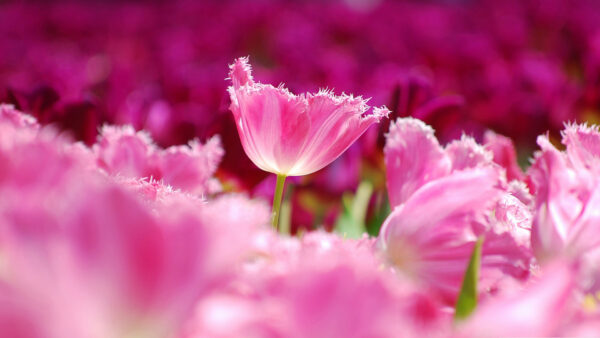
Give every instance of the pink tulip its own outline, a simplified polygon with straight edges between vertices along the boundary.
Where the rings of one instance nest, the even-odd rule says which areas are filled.
[[[133,178],[145,178],[159,180],[166,184],[190,193],[202,195],[219,191],[220,185],[212,178],[224,153],[218,137],[211,138],[203,145],[196,140],[190,141],[187,145],[173,146],[166,149],[161,149],[156,146],[148,134],[142,131],[137,132],[130,126],[117,127],[111,126],[104,126],[97,144],[93,148],[99,167],[105,170],[111,175]]]
[[[485,237],[482,256],[482,289],[493,291],[504,277],[520,280],[528,278],[531,255],[527,240],[531,218],[528,208],[515,196],[510,193],[511,186],[506,184],[503,174],[503,169],[492,161],[492,154],[467,136],[450,143],[444,150],[433,135],[433,130],[420,121],[409,118],[397,120],[390,128],[385,149],[385,156],[390,202],[394,210],[384,223],[379,238],[379,245],[387,261],[404,274],[426,285],[446,302],[453,304],[475,242],[480,235]]]
[[[230,77],[233,85],[228,88],[231,99],[231,107],[245,152],[255,165],[268,172],[288,176],[298,176],[310,174],[321,169],[333,161],[373,124],[389,114],[386,108],[374,108],[372,114],[365,114],[369,107],[362,98],[348,95],[335,96],[329,91],[320,91],[315,94],[294,95],[282,86],[277,87],[253,82],[248,58],[239,58],[230,67]]]
[[[386,107],[372,109],[374,113],[365,115],[369,107],[362,98],[349,95],[335,96],[329,91],[322,90],[315,94],[294,95],[282,86],[276,87],[254,82],[248,62],[248,58],[238,58],[230,67],[230,78],[233,84],[228,89],[231,100],[231,107],[242,145],[247,155],[258,168],[278,175],[273,202],[273,212],[272,225],[277,229],[281,199],[286,177],[307,175],[323,168],[338,157],[373,124],[390,114]]]
[[[528,172],[531,182],[536,191],[535,198],[535,210],[531,235],[531,244],[538,261],[544,266],[557,259],[566,259],[577,263],[579,267],[578,287],[581,291],[594,294],[600,291],[600,267],[598,263],[600,256],[600,194],[600,133],[597,128],[584,125],[567,125],[562,134],[566,151],[562,152],[556,149],[549,141],[547,137],[541,136],[537,140],[541,148]]]
[[[40,127],[39,126],[35,118],[29,115],[26,115],[14,109],[14,106],[7,104],[0,104],[0,120],[4,123],[10,123],[15,126],[20,127],[31,127],[36,129]]]
[[[495,133],[491,131],[487,131],[484,136],[485,145],[493,154],[494,161],[506,170],[507,178],[509,181],[516,180],[524,180],[524,175],[517,162],[517,157],[514,145],[511,139],[505,136]]]
[[[0,254],[2,261],[0,272],[0,332],[4,335],[21,338],[60,337],[165,337],[176,333],[197,300],[227,281],[235,272],[235,267],[247,257],[250,234],[267,223],[268,211],[264,204],[248,201],[245,197],[228,195],[206,202],[200,200],[198,196],[184,193],[152,180],[147,181],[103,174],[88,157],[92,151],[83,151],[46,128],[31,128],[21,125],[18,112],[2,112],[0,117]]]
[[[521,290],[515,290],[509,295],[503,295],[495,299],[490,299],[481,305],[469,319],[459,327],[460,337],[527,337],[558,336],[558,329],[568,321],[568,315],[571,309],[574,283],[575,281],[573,275],[575,271],[567,265],[558,264],[549,267],[539,280],[530,281],[528,285]]]
[[[198,304],[195,315],[186,328],[184,337],[393,337],[397,336],[416,337],[423,335],[431,336],[436,332],[448,327],[450,316],[443,312],[438,302],[409,281],[393,275],[389,269],[382,269],[373,249],[373,239],[346,240],[336,235],[317,231],[305,235],[302,239],[278,237],[272,232],[259,235],[256,242],[257,257],[248,263],[233,285],[220,293],[215,293]]]
[[[563,142],[566,146],[566,152],[559,152],[543,135],[537,139],[542,151],[536,154],[535,160],[528,173],[536,190],[535,203],[535,213],[532,230],[532,245],[538,259],[543,262],[559,257],[578,259],[600,247],[600,181],[597,176],[600,172],[600,134],[597,129],[581,125],[568,125],[563,134]]]

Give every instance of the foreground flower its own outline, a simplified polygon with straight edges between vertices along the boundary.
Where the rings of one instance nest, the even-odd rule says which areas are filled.
[[[366,237],[358,240],[344,239],[335,234],[317,231],[307,233],[303,238],[278,236],[272,231],[255,237],[257,256],[245,264],[232,285],[201,300],[198,304],[194,315],[188,323],[181,338],[212,337],[392,337],[435,337],[435,333],[448,329],[451,318],[434,298],[406,279],[397,278],[390,270],[381,268],[379,261],[373,250],[373,240]]]
[[[527,172],[535,190],[535,205],[531,237],[531,247],[542,267],[558,259],[564,259],[574,262],[579,266],[578,287],[581,291],[594,295],[600,291],[600,240],[598,235],[600,231],[600,181],[598,177],[600,170],[600,133],[597,126],[577,125],[567,125],[562,134],[562,142],[567,149],[563,152],[555,148],[546,136],[537,137],[541,151],[536,153],[535,160]]]
[[[239,58],[230,67],[230,77],[233,85],[228,88],[231,99],[231,107],[237,126],[242,145],[248,157],[261,169],[278,175],[278,179],[274,201],[274,227],[277,222],[278,204],[281,198],[285,177],[306,175],[318,171],[336,159],[370,126],[389,114],[387,108],[374,108],[372,114],[365,114],[369,107],[362,98],[345,95],[335,96],[330,91],[320,91],[315,94],[294,95],[284,88],[253,82],[248,58]]]
[[[493,292],[502,284],[502,279],[524,280],[528,277],[531,252],[523,238],[529,234],[529,218],[525,205],[507,190],[502,168],[492,161],[492,154],[467,136],[442,148],[434,136],[433,129],[414,118],[398,119],[391,125],[385,147],[388,193],[393,210],[382,226],[379,238],[379,246],[386,260],[403,274],[426,286],[448,304],[454,304],[467,265],[477,238],[483,236],[485,240],[482,248],[481,289]]]
[[[558,263],[547,268],[538,280],[532,280],[521,290],[513,290],[512,294],[498,297],[490,300],[479,308],[470,319],[458,328],[458,337],[528,337],[559,336],[558,331],[560,326],[564,324],[569,313],[574,282],[573,273],[573,268],[563,263]],[[503,320],[499,326],[499,318]],[[564,334],[569,337],[573,334]]]
[[[578,258],[596,249],[600,244],[598,237],[600,229],[599,215],[600,195],[598,176],[600,172],[600,149],[600,134],[596,127],[588,127],[584,125],[570,125],[563,131],[563,142],[566,147],[566,152],[559,152],[544,135],[537,139],[542,150],[536,154],[535,160],[528,173],[536,191],[535,206],[535,214],[532,230],[532,246],[537,257],[542,263],[557,257]]]
[[[227,195],[204,202],[197,195],[174,189],[158,181],[104,174],[105,167],[93,160],[93,152],[85,146],[77,147],[50,129],[39,127],[35,121],[7,106],[0,106],[0,218],[0,336],[26,338],[53,337],[169,337],[176,334],[197,300],[212,291],[235,273],[234,267],[245,259],[250,245],[247,239],[267,222],[268,210],[263,204],[253,202],[241,196]],[[165,167],[164,177],[186,177],[177,166]],[[131,144],[126,144],[113,149],[122,150]],[[119,143],[128,141],[123,136]]]

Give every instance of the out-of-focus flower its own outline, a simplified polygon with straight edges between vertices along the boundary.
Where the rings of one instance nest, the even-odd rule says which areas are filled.
[[[450,326],[450,316],[442,310],[439,303],[410,281],[393,275],[388,269],[382,269],[374,252],[372,239],[348,240],[332,234],[317,231],[307,234],[302,238],[278,238],[269,233],[256,237],[257,257],[246,265],[236,281],[222,293],[217,293],[198,304],[195,315],[188,325],[185,337],[227,337],[241,335],[251,337],[330,337],[334,336],[355,337],[393,337],[399,334],[410,337],[424,334],[434,336]],[[339,321],[340,316],[348,320]]]
[[[299,176],[309,174],[321,169],[333,161],[343,152],[370,126],[389,114],[387,108],[374,108],[373,114],[364,115],[369,108],[363,99],[345,95],[335,96],[327,91],[321,91],[315,94],[294,95],[282,87],[275,87],[254,82],[251,73],[247,58],[239,58],[230,67],[230,77],[233,83],[229,88],[232,103],[231,107],[245,152],[248,156],[259,168],[272,173],[288,176]]]
[[[530,281],[522,290],[515,290],[509,295],[503,295],[498,299],[489,299],[481,305],[467,321],[459,326],[460,337],[526,337],[559,336],[559,330],[568,322],[573,311],[574,299],[575,271],[566,264],[557,264],[549,267],[539,279]]]
[[[598,178],[600,173],[600,133],[597,128],[584,125],[567,125],[563,133],[563,143],[566,147],[566,151],[562,152],[556,149],[544,135],[537,138],[541,149],[536,155],[535,160],[527,173],[535,190],[535,209],[531,237],[531,245],[538,260],[543,266],[557,259],[564,259],[572,261],[579,265],[578,286],[581,290],[594,294],[600,290],[600,267],[598,263],[600,256],[600,240],[598,235],[600,231],[600,182]]]
[[[197,300],[226,281],[235,273],[234,267],[246,258],[250,248],[249,235],[267,223],[269,210],[263,205],[239,196],[227,196],[208,202],[202,202],[193,195],[181,193],[155,181],[137,184],[122,177],[104,175],[88,156],[92,153],[79,151],[63,137],[46,128],[40,128],[33,121],[4,105],[0,110],[0,158],[2,162],[0,173],[0,252],[2,259],[0,274],[0,332],[17,337],[120,337],[125,336],[148,337],[165,337],[176,333]]]
[[[513,180],[522,181],[525,179],[525,175],[517,163],[517,154],[513,143],[510,138],[500,135],[491,131],[487,131],[484,135],[484,146],[493,153],[493,161],[505,169],[508,182]]]
[[[537,140],[542,150],[536,154],[535,160],[528,172],[535,189],[535,214],[532,230],[532,245],[538,259],[543,262],[559,256],[577,258],[591,250],[596,250],[600,244],[600,240],[597,235],[600,230],[600,182],[597,177],[600,172],[600,134],[596,128],[583,125],[568,125],[563,133],[563,142],[566,147],[566,152],[560,152],[542,135]]]
[[[204,194],[217,192],[220,187],[218,182],[212,178],[216,170],[223,153],[218,136],[214,137],[202,145],[196,140],[190,141],[188,145],[170,147],[166,149],[160,149],[152,141],[149,135],[144,132],[135,132],[131,126],[118,127],[106,126],[102,130],[98,142],[93,148],[100,168],[105,169],[108,173],[125,177],[150,178],[161,181],[176,188],[195,194]]]

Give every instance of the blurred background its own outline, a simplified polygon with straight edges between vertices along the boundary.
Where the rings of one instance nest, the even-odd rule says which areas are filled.
[[[257,81],[285,85],[295,93],[326,88],[371,98],[370,105],[385,105],[393,111],[390,119],[412,115],[433,126],[442,143],[459,138],[463,132],[481,141],[487,129],[513,138],[521,166],[527,166],[537,135],[548,131],[555,141],[565,121],[600,123],[600,0],[385,1],[381,0],[311,1],[250,0],[246,1],[92,1],[6,1],[0,2],[0,102],[10,103],[39,119],[42,124],[52,124],[86,144],[94,144],[99,127],[104,124],[129,124],[149,131],[160,146],[183,144],[196,137],[203,141],[218,133],[226,153],[217,175],[227,191],[236,191],[271,200],[275,178],[257,169],[245,156],[233,121],[226,91],[228,66],[236,57],[249,55]],[[288,180],[281,224],[295,233],[323,226],[357,237],[364,229],[375,235],[388,212],[382,150],[389,121],[370,128],[360,140],[329,167],[310,176]]]

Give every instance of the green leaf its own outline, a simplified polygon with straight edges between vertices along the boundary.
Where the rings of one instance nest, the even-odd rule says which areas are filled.
[[[457,301],[455,309],[455,320],[459,320],[467,318],[475,309],[477,304],[477,286],[479,275],[483,237],[480,237],[475,244],[469,263],[467,267],[460,292]]]
[[[391,208],[387,197],[387,193],[384,189],[384,191],[379,191],[375,197],[374,213],[373,214],[368,221],[366,225],[366,229],[370,236],[376,237],[379,235],[380,229],[382,225],[385,221],[391,212]]]
[[[344,194],[342,198],[343,211],[336,221],[335,230],[348,238],[360,238],[366,230],[365,222],[368,205],[373,192],[373,185],[367,181],[364,181],[359,184],[354,198],[351,194]]]

